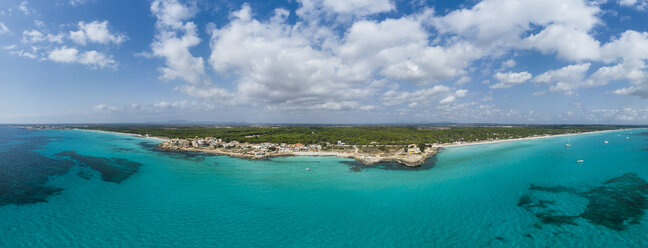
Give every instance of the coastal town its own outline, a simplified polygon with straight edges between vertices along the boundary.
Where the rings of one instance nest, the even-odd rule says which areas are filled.
[[[434,147],[414,144],[406,145],[350,145],[340,141],[333,144],[327,142],[323,145],[317,144],[304,144],[298,143],[292,144],[282,143],[278,144],[265,142],[256,144],[252,143],[233,141],[225,141],[220,138],[207,137],[206,138],[181,139],[177,138],[171,139],[158,145],[161,150],[174,151],[186,151],[203,152],[234,157],[250,159],[264,159],[272,157],[287,156],[335,156],[339,157],[352,158],[364,164],[372,164],[389,161],[412,167],[420,166],[429,158],[437,154],[439,147]]]

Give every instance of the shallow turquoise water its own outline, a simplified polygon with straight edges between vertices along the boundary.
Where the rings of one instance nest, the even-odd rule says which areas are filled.
[[[618,131],[444,149],[438,156],[435,166],[427,171],[365,169],[355,173],[350,170],[350,160],[330,157],[290,157],[261,161],[251,161],[219,156],[158,152],[151,148],[157,141],[116,134],[74,130],[30,131],[0,127],[0,181],[0,194],[0,247],[44,246],[49,247],[396,247],[648,247],[648,218],[645,214],[648,173],[648,143],[647,130]],[[604,185],[607,180],[630,174]],[[532,202],[521,204],[525,195]],[[542,218],[548,215],[568,218]],[[574,162],[579,159],[586,160],[581,165]],[[622,224],[609,224],[620,219]],[[569,141],[573,147],[563,147]]]

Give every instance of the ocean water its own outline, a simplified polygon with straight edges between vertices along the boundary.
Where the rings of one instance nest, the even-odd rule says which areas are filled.
[[[254,161],[192,153],[173,153],[156,151],[154,147],[159,141],[111,133],[71,130],[47,130],[33,131],[0,126],[0,247],[648,247],[648,218],[645,213],[648,203],[648,130],[628,130],[492,144],[446,148],[422,170],[401,170],[389,164],[375,168],[360,166],[351,160],[331,157],[287,157],[261,161]],[[568,141],[573,147],[563,147]]]

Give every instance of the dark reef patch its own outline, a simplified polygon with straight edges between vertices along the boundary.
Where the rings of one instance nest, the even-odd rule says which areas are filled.
[[[56,154],[57,156],[68,157],[74,161],[79,165],[89,167],[99,172],[103,181],[110,182],[119,183],[125,180],[129,177],[137,172],[142,164],[121,158],[107,158],[81,155],[73,151],[65,151]]]
[[[157,144],[154,144],[146,141],[142,141],[137,144],[143,148],[143,149],[151,151],[160,151],[157,148]]]
[[[138,143],[142,148],[148,151],[163,154],[175,159],[191,160],[197,162],[203,162],[206,157],[214,156],[218,156],[218,155],[206,153],[199,152],[183,151],[173,151],[161,150],[156,146],[158,145],[145,141]]]
[[[543,224],[562,225],[566,224],[573,225],[577,225],[575,221],[578,218],[583,218],[594,224],[604,226],[611,229],[619,231],[627,229],[629,225],[638,224],[641,220],[648,208],[648,183],[633,172],[618,177],[612,178],[601,185],[584,191],[561,186],[551,187],[546,187],[530,184],[529,193],[520,197],[517,205],[534,214]],[[554,206],[560,204],[554,201],[543,199],[533,192],[541,192],[554,194],[563,193],[567,193],[582,197],[589,201],[584,211],[578,215],[569,215],[559,212]]]
[[[343,161],[342,163],[349,165],[349,169],[353,172],[359,172],[365,169],[372,169],[395,170],[411,170],[409,171],[427,170],[432,168],[436,165],[437,157],[433,156],[428,159],[421,165],[416,167],[410,167],[394,162],[382,162],[374,164],[367,165],[357,161]]]
[[[535,216],[542,221],[543,224],[550,224],[559,226],[562,225],[566,224],[573,225],[578,225],[573,221],[579,216],[560,215],[556,215],[549,212],[544,212],[540,213],[537,213]]]
[[[132,152],[136,150],[130,148],[126,148],[116,147],[117,148],[113,148],[110,150],[117,152]]]
[[[78,176],[84,179],[88,180],[92,177],[92,173],[90,171],[86,170],[79,170],[77,173]]]
[[[74,162],[63,160],[58,160],[50,158],[35,151],[40,148],[45,144],[55,139],[55,137],[36,136],[32,135],[34,131],[30,131],[16,128],[4,128],[0,127],[0,144],[7,145],[0,153],[0,206],[12,204],[21,205],[43,202],[47,202],[47,198],[62,191],[61,188],[46,185],[50,178],[65,174],[68,170],[74,166]]]
[[[529,190],[534,191],[542,191],[552,193],[559,193],[563,192],[572,193],[578,193],[578,191],[574,189],[562,186],[554,186],[552,187],[540,186],[532,184],[531,184],[529,188]]]
[[[615,230],[624,230],[631,224],[638,224],[645,213],[645,211],[648,207],[648,183],[636,174],[629,173],[622,176],[608,180],[604,185],[583,193],[583,196],[589,200],[587,208],[580,216],[595,224],[602,225]]]

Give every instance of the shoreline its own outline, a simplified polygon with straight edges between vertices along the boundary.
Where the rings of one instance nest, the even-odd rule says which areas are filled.
[[[632,128],[630,129],[622,129],[606,130],[596,131],[577,133],[573,133],[561,134],[541,136],[529,137],[510,139],[493,140],[487,141],[480,141],[468,142],[457,144],[452,143],[448,144],[441,144],[434,147],[447,148],[467,146],[480,145],[492,144],[508,142],[520,141],[529,140],[560,137],[569,136],[580,135],[591,134],[607,132],[627,130],[642,129],[645,128]]]
[[[147,137],[139,134],[126,133],[110,131],[101,130],[87,129],[82,129],[74,128],[68,130],[72,130],[85,131],[96,132],[105,133],[121,135],[126,135],[144,139],[150,139],[162,142],[165,142],[170,140],[169,138],[163,137],[151,136]]]
[[[399,153],[389,154],[376,154],[341,151],[296,151],[282,152],[266,153],[262,155],[258,155],[247,153],[234,152],[218,149],[205,149],[189,147],[178,147],[169,145],[165,143],[161,143],[156,147],[163,151],[196,152],[198,152],[251,160],[261,160],[279,157],[288,157],[307,156],[311,157],[316,156],[329,157],[348,158],[353,159],[363,164],[368,165],[384,162],[395,162],[407,167],[417,167],[421,165],[431,157],[437,155],[440,149],[435,147],[428,148],[423,152],[412,154],[403,154]]]
[[[639,129],[645,128],[627,128],[625,129],[619,129],[595,131],[578,133],[571,133],[530,137],[509,139],[482,141],[478,141],[461,143],[450,143],[434,145],[430,147],[430,151],[423,152],[414,156],[409,156],[401,154],[374,154],[351,152],[337,151],[297,151],[287,152],[269,153],[259,156],[246,153],[241,153],[210,149],[204,149],[189,147],[177,147],[165,145],[167,142],[172,140],[168,138],[152,136],[146,136],[138,134],[116,132],[110,131],[86,129],[71,129],[86,131],[107,133],[121,135],[127,135],[145,139],[151,139],[160,142],[156,147],[162,151],[198,152],[251,160],[260,160],[278,157],[299,156],[320,156],[346,158],[353,159],[364,164],[374,164],[384,162],[395,162],[407,167],[416,167],[421,165],[431,157],[437,155],[444,148],[448,148],[468,146],[492,144],[537,139],[601,133],[606,132]]]

